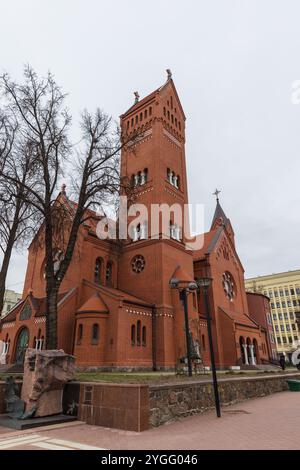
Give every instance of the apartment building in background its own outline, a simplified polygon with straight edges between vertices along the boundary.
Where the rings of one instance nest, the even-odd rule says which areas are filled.
[[[278,353],[285,353],[286,357],[290,360],[292,352],[300,346],[300,269],[280,273],[261,276],[250,278],[245,280],[245,285],[248,292],[260,293],[270,298],[271,316],[275,334],[276,346]]]
[[[21,300],[22,296],[23,295],[12,290],[7,290],[5,291],[4,302],[4,306],[0,316],[3,317],[7,315],[10,312],[14,305],[15,305]]]

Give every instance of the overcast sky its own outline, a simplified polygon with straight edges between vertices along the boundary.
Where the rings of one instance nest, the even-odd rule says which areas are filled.
[[[23,64],[29,63],[42,75],[50,69],[55,75],[57,82],[69,93],[68,104],[75,122],[84,106],[93,111],[98,105],[116,118],[133,103],[133,91],[138,90],[142,98],[166,80],[165,68],[170,68],[187,118],[186,148],[190,202],[205,203],[205,223],[208,230],[216,201],[212,195],[216,187],[222,190],[220,200],[227,216],[231,219],[236,235],[237,249],[244,266],[247,277],[299,268],[300,207],[300,105],[291,104],[292,83],[300,78],[300,2],[296,0],[154,0],[150,2],[145,0],[0,0],[1,12],[0,45],[0,68],[8,72],[15,78],[21,78]],[[21,291],[26,264],[27,253],[21,256],[15,253],[6,286]]]

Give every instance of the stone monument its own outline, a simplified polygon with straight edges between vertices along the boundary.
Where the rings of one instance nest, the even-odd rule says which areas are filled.
[[[25,404],[25,411],[22,419],[33,417],[41,417],[54,415],[62,413],[62,398],[64,385],[74,377],[75,367],[75,357],[67,354],[62,350],[39,350],[28,348],[25,355],[23,383],[21,397]]]

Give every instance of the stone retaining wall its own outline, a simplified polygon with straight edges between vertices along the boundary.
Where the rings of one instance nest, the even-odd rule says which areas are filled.
[[[70,382],[65,386],[63,400],[64,413],[77,415],[79,419],[89,424],[138,432],[170,422],[183,417],[203,412],[214,408],[214,397],[212,383],[207,380],[201,380],[183,383],[171,383],[164,385],[117,384],[98,382]],[[219,379],[219,390],[222,407],[252,398],[260,397],[289,389],[286,380],[294,378],[300,380],[300,373],[292,373],[290,374],[272,374],[249,378],[233,377]],[[5,413],[4,392],[5,383],[0,381],[0,414]],[[21,381],[17,384],[21,388]]]
[[[186,384],[153,385],[149,387],[149,404],[150,410],[149,427],[156,427],[176,420],[183,417],[203,412],[215,408],[213,388],[212,383],[200,381]],[[221,405],[224,406],[240,402],[252,398],[256,398],[283,391],[288,389],[287,383],[287,379],[292,378],[300,379],[300,373],[296,374],[267,376],[251,378],[241,378],[219,379],[219,390]]]

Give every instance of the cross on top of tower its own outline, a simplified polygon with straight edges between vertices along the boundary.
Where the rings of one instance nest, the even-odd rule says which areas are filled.
[[[219,201],[219,195],[221,191],[217,189],[216,189],[214,193],[212,194],[216,196],[216,199],[218,203]]]

